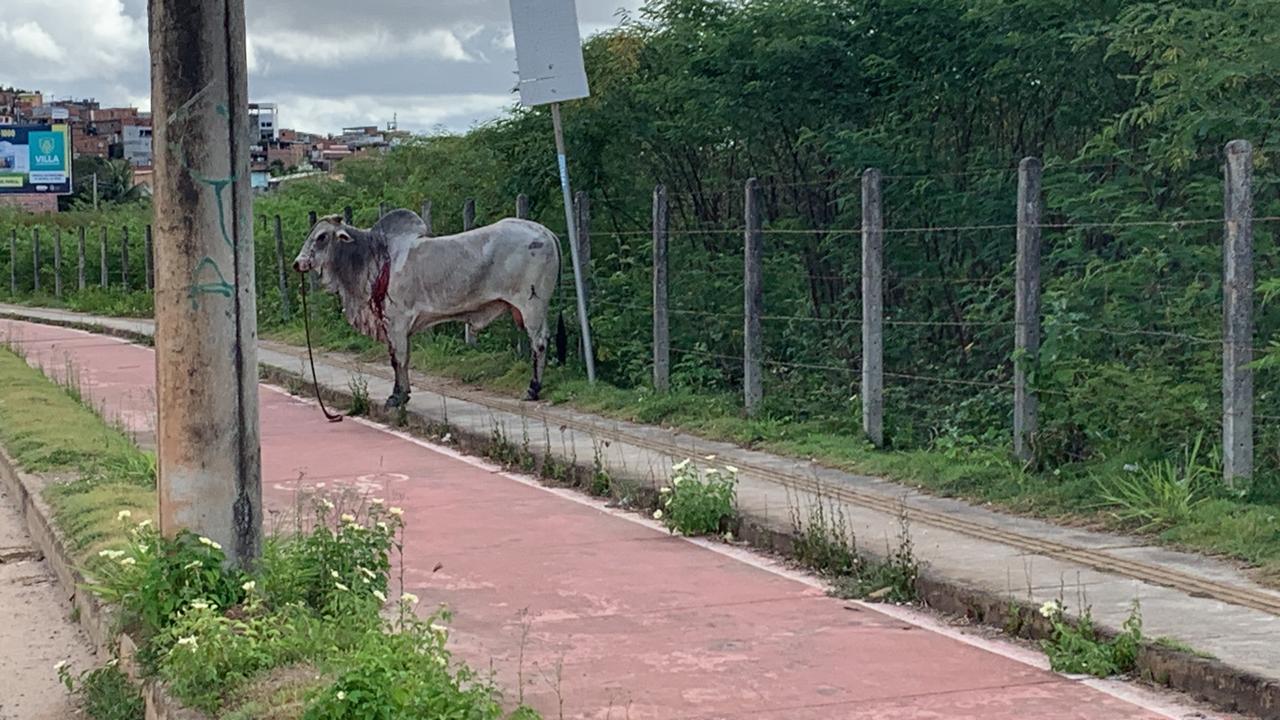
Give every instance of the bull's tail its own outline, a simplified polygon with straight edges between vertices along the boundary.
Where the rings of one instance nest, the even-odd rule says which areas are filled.
[[[557,314],[557,323],[555,337],[555,352],[557,364],[563,367],[566,361],[567,345],[567,331],[562,307]],[[558,236],[554,233],[550,233],[554,239],[557,252],[557,281],[555,286],[557,294],[560,289],[563,267],[563,255]]]

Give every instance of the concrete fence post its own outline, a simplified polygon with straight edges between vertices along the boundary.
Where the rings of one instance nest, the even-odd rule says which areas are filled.
[[[17,232],[16,228],[11,231],[9,243],[10,287],[10,294],[16,296],[18,291],[17,288],[17,267],[18,261],[16,240]]]
[[[868,440],[880,448],[884,443],[883,421],[884,417],[883,320],[883,219],[880,170],[868,167],[863,173],[861,191],[862,237],[861,261],[862,285],[862,345],[861,394],[863,430]]]
[[[654,188],[652,206],[652,234],[653,310],[652,314],[653,346],[653,379],[655,390],[666,393],[670,388],[670,348],[668,294],[668,259],[669,213],[667,192],[665,186],[660,184]]]
[[[274,217],[274,229],[273,227],[278,273],[278,279],[281,304],[282,319],[287,322],[291,319],[291,311],[286,268],[287,264],[283,237],[282,218],[277,213]]]
[[[121,249],[121,274],[122,286],[125,292],[130,292],[129,265],[129,231],[127,226],[122,228]]]
[[[429,199],[421,201],[421,217],[426,227],[428,236],[433,235],[432,206],[432,201]]]
[[[745,252],[744,285],[744,403],[747,416],[753,416],[758,412],[763,394],[762,380],[763,360],[762,315],[763,309],[762,262],[763,256],[761,215],[759,185],[757,178],[750,178],[745,185],[745,224],[744,247]]]
[[[591,281],[592,276],[591,265],[590,216],[590,201],[587,193],[583,191],[576,191],[574,201],[574,215],[577,232],[578,253],[582,277],[582,284],[584,296],[584,305],[587,309],[588,319],[590,315]],[[579,355],[585,360],[585,352],[581,336],[578,343]]]
[[[516,217],[520,219],[529,219],[530,211],[529,196],[524,193],[517,194],[516,203]]]
[[[33,228],[32,233],[32,252],[33,274],[33,291],[37,294],[40,290],[40,245],[39,228]]]
[[[463,231],[469,231],[475,227],[475,221],[476,213],[475,200],[472,198],[467,198],[464,203],[463,212]],[[476,335],[470,323],[466,323],[464,330],[464,335],[465,343],[470,346],[474,346],[477,341]]]
[[[1224,167],[1224,236],[1223,319],[1223,464],[1224,480],[1228,486],[1251,477],[1253,468],[1253,374],[1251,369],[1254,326],[1253,314],[1254,300],[1252,175],[1253,148],[1247,140],[1234,140],[1227,145]]]
[[[86,288],[86,229],[83,225],[78,228],[77,249],[77,290],[82,293]]]
[[[144,279],[147,292],[153,291],[154,287],[153,252],[153,243],[152,226],[149,224],[144,227],[144,246],[143,250],[144,270]]]
[[[385,216],[388,212],[388,205],[385,203],[379,203],[379,208],[378,215],[379,219]]]
[[[1038,400],[1028,381],[1029,373],[1038,361],[1040,340],[1041,259],[1042,165],[1039,159],[1029,156],[1021,161],[1018,173],[1017,239],[1016,258],[1013,440],[1015,457],[1024,462],[1032,461],[1037,430]]]
[[[62,271],[62,253],[61,232],[61,228],[55,228],[54,233],[54,281],[55,297],[60,299],[63,294]]]
[[[100,226],[100,242],[99,246],[100,264],[100,282],[101,288],[105,290],[109,287],[108,236],[108,230],[106,226]]]

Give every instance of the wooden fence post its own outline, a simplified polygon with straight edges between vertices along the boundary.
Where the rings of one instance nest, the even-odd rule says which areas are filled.
[[[100,227],[100,280],[101,288],[105,290],[109,287],[108,243],[108,230],[105,225]]]
[[[152,226],[148,223],[144,228],[144,246],[143,250],[144,270],[145,289],[149,292],[154,291],[153,243]]]
[[[529,196],[524,193],[517,194],[516,203],[516,217],[519,219],[529,219],[530,211]]]
[[[55,297],[60,299],[63,295],[62,270],[62,255],[61,232],[61,228],[55,228],[54,233],[54,277]]]
[[[467,198],[464,203],[463,214],[463,232],[473,229],[475,225],[475,200],[471,198]],[[465,343],[470,346],[474,346],[477,341],[476,335],[470,323],[466,323],[464,329],[464,335]]]
[[[668,253],[669,219],[667,191],[664,185],[658,184],[653,191],[652,212],[653,330],[653,379],[655,390],[665,393],[670,390],[670,346],[668,300]]]
[[[40,256],[40,247],[39,228],[33,228],[32,235],[33,280],[33,291],[37,294],[40,290]]]
[[[862,181],[862,250],[861,255],[862,289],[862,356],[861,393],[863,428],[866,436],[877,448],[884,445],[883,425],[884,409],[883,332],[883,218],[880,171],[874,167],[864,170]]]
[[[129,247],[129,237],[128,226],[122,227],[121,252],[121,272],[122,286],[125,292],[129,292],[130,288],[129,277],[129,259],[128,255]]]
[[[761,318],[763,311],[762,264],[763,253],[762,240],[762,222],[758,179],[752,178],[747,181],[745,189],[745,225],[744,248],[745,252],[744,287],[744,403],[747,416],[753,416],[758,412],[763,394],[762,380],[763,350]]]
[[[86,288],[86,229],[83,225],[78,228],[77,253],[77,288],[79,292],[83,292]]]
[[[9,243],[10,277],[10,295],[17,296],[17,266],[18,262],[16,240],[17,231],[16,228],[11,230],[11,234]]]
[[[277,213],[274,217],[274,229],[275,251],[277,260],[279,289],[281,302],[281,309],[283,320],[287,322],[291,319],[291,312],[286,271],[286,261],[282,227],[282,218]]]
[[[425,224],[428,236],[433,235],[432,206],[432,201],[429,199],[421,201],[421,218]]]
[[[1018,182],[1016,273],[1014,376],[1014,409],[1013,426],[1014,454],[1022,463],[1033,460],[1037,422],[1038,400],[1028,381],[1028,376],[1038,361],[1040,340],[1041,254],[1042,165],[1040,159],[1029,157],[1022,160],[1019,167]]]
[[[1250,366],[1252,359],[1254,292],[1252,178],[1252,146],[1247,140],[1235,140],[1226,145],[1226,160],[1224,165],[1225,199],[1224,273],[1223,384],[1223,464],[1224,480],[1228,486],[1234,486],[1237,480],[1250,478],[1253,470],[1253,374]]]

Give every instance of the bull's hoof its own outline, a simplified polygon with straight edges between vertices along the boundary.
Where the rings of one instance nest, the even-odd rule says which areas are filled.
[[[393,394],[386,399],[385,408],[387,411],[406,406],[409,399],[408,395]]]
[[[524,400],[532,402],[540,400],[540,393],[541,387],[540,383],[533,382],[529,387],[526,392]]]

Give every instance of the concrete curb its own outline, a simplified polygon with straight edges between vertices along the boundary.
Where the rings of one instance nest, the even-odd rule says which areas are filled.
[[[116,617],[114,611],[85,588],[86,578],[73,561],[65,535],[53,524],[53,512],[40,493],[50,482],[38,476],[25,473],[17,469],[17,464],[4,448],[0,446],[0,481],[19,502],[18,510],[23,517],[34,544],[54,572],[59,584],[75,609],[79,623],[89,636],[99,660],[109,660],[113,655],[119,658],[122,668],[135,682],[139,681],[136,665],[132,661],[136,651],[136,644],[128,634],[115,634]],[[207,715],[184,708],[169,696],[162,683],[155,680],[143,680],[141,684],[146,708],[146,720],[208,720]]]
[[[1138,652],[1137,675],[1147,682],[1184,693],[1221,710],[1280,720],[1280,683],[1218,660],[1148,643]],[[923,567],[916,583],[917,594],[925,606],[972,623],[996,628],[1016,637],[1038,641],[1048,636],[1049,626],[1037,613],[1039,607],[1006,595],[976,588],[962,581],[938,575]],[[454,446],[464,454],[493,457],[496,438],[481,432],[443,424],[416,410],[406,411],[403,425],[398,425],[398,418],[374,403],[369,418],[418,435],[436,438],[451,433]],[[756,549],[789,557],[795,536],[779,530],[765,518],[744,515],[738,536]],[[567,471],[557,483],[586,491],[596,470],[589,462],[543,455],[541,448],[530,447],[535,463],[531,473],[540,476],[548,458]],[[54,321],[0,313],[0,317],[70,327],[150,345],[152,340],[148,335],[90,323]],[[261,362],[258,374],[263,381],[283,387],[307,388],[311,380],[299,372]],[[642,508],[654,504],[657,493],[635,482],[613,497],[625,505]],[[336,407],[351,403],[351,392],[322,385],[320,389],[324,401]],[[1114,636],[1119,628],[1099,626],[1101,635]],[[876,560],[883,560],[871,547],[860,551]],[[309,400],[313,396],[306,391],[299,396]],[[171,715],[175,718],[199,717]]]

